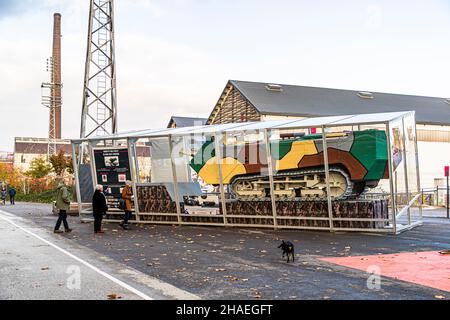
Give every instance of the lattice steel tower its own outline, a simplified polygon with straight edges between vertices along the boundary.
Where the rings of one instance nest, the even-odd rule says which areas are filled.
[[[115,60],[114,19],[114,0],[91,0],[90,5],[89,24],[85,73],[80,137],[83,138],[93,135],[102,135],[116,133],[117,127],[116,75]]]

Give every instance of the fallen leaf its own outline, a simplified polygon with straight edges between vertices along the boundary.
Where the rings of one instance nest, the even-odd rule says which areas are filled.
[[[226,277],[229,281],[234,282],[238,280],[238,278],[234,276],[224,276],[225,279]]]
[[[109,296],[108,294],[108,299],[113,300],[119,299],[123,298],[119,295],[115,294],[110,294]]]
[[[51,269],[48,267],[44,267],[40,269],[43,271],[46,271]]]

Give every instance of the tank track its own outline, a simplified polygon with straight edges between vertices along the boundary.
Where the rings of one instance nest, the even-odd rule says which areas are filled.
[[[239,195],[235,194],[234,189],[235,184],[239,181],[253,181],[259,179],[269,180],[269,176],[260,175],[256,174],[257,175],[245,175],[237,177],[233,179],[230,185],[230,191],[233,196],[237,199],[241,201],[252,201],[256,200],[261,201],[271,201],[270,197],[248,199],[240,197]],[[336,200],[344,200],[357,196],[353,194],[353,182],[351,182],[350,177],[347,172],[337,167],[330,167],[328,172],[338,172],[344,176],[346,180],[347,184],[347,188],[343,195],[333,199]],[[291,177],[296,176],[310,174],[325,174],[325,170],[319,169],[305,169],[301,170],[286,171],[280,174],[276,174],[275,178]],[[326,200],[326,197],[296,197],[294,198],[280,198],[280,200],[287,201],[309,201]]]

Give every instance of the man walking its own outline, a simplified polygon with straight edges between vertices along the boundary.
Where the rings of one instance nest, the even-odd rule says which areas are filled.
[[[131,181],[126,181],[126,186],[124,187],[121,195],[124,202],[124,213],[125,211],[124,219],[120,224],[120,225],[123,229],[128,230],[128,222],[132,215],[132,203],[133,195],[131,185]]]
[[[15,197],[17,193],[16,189],[13,187],[11,187],[8,192],[9,194],[10,199],[10,203],[11,205],[15,205]]]
[[[57,189],[56,204],[56,209],[59,210],[59,215],[54,231],[56,233],[63,233],[59,229],[62,223],[64,224],[65,232],[70,232],[72,231],[69,227],[67,220],[67,212],[70,208],[70,196],[66,186],[64,180],[58,185]]]
[[[102,220],[108,209],[106,198],[103,192],[103,186],[101,185],[97,185],[93,197],[92,201],[94,221],[94,230],[95,234],[103,234],[104,232],[101,227],[102,225]]]

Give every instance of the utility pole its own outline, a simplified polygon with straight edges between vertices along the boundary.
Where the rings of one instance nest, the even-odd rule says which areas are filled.
[[[114,0],[90,0],[90,7],[86,60],[84,81],[80,137],[85,138],[90,136],[112,134],[117,132],[117,111],[116,88],[115,49],[114,24]]]

